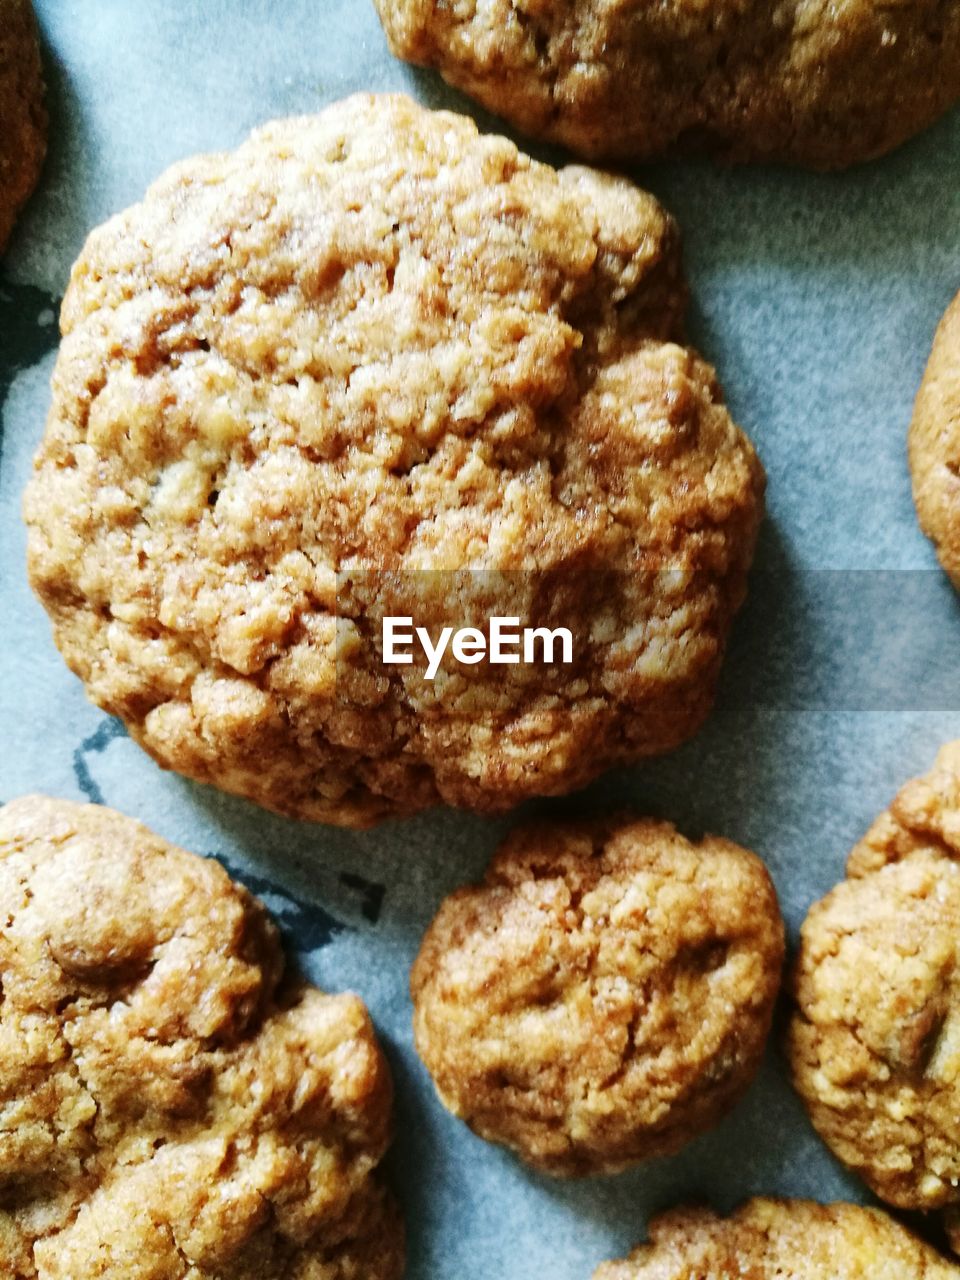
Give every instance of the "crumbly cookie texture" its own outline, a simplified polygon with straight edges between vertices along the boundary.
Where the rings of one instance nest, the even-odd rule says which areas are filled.
[[[678,147],[706,147],[733,161],[780,160],[823,169],[838,168],[882,154],[931,123],[960,97],[960,10],[943,0],[884,5],[868,0],[826,6],[819,0],[790,0],[777,6],[752,0],[670,0],[653,6],[636,0],[568,0],[564,3],[538,0],[375,0],[393,52],[408,61],[437,68],[447,80],[529,134],[561,142],[591,159],[644,159]]]
[[[361,1000],[282,981],[283,959],[276,931],[261,905],[214,863],[173,847],[137,823],[110,810],[29,796],[0,808],[0,1272],[11,1280],[75,1280],[92,1276],[146,1280],[400,1280],[403,1235],[396,1211],[372,1175],[388,1143],[392,1093],[388,1069]]]
[[[638,1247],[627,1259],[602,1264],[594,1273],[593,1280],[763,1280],[959,1280],[960,1270],[880,1210],[841,1203],[825,1205],[804,1200],[752,1199],[729,1218],[722,1218],[705,1209],[680,1209],[660,1216],[650,1224],[649,1243]]]
[[[416,1046],[445,1105],[483,1137],[508,1145],[536,1167],[555,1175],[611,1174],[637,1161],[673,1152],[721,1118],[751,1083],[763,1052],[781,974],[785,938],[774,889],[761,860],[732,843],[711,837],[694,846],[667,823],[645,820],[607,824],[520,827],[503,844],[481,885],[460,890],[444,901],[424,940],[411,974]]]
[[[608,765],[669,749],[693,733],[707,713],[730,619],[742,598],[762,503],[763,474],[751,446],[724,409],[713,371],[677,340],[684,299],[674,224],[656,202],[625,181],[576,167],[556,173],[458,116],[426,111],[405,98],[358,96],[311,118],[268,124],[235,153],[190,160],[161,179],[143,203],[94,232],[71,276],[48,427],[25,500],[31,579],[53,620],[57,644],[96,702],[119,717],[159,763],[294,816],[360,825],[441,802],[487,811],[582,785]],[[469,595],[478,608],[482,611],[572,629],[576,638],[573,664],[449,667],[433,682],[421,667],[380,664],[378,618],[411,613],[426,624],[447,595]]]
[[[881,1198],[901,1208],[933,1209],[960,1204],[960,758],[960,742],[944,746],[928,776],[909,782],[849,856],[846,879],[811,910],[803,926],[793,982],[796,1011],[789,1030],[789,1052],[795,1084],[819,1133],[843,1162],[860,1174]]]
[[[925,374],[916,402],[909,437],[909,455],[913,484],[913,493],[921,527],[935,545],[940,561],[955,585],[960,589],[960,298],[959,294],[946,313],[939,327]]]
[[[44,105],[44,83],[35,22],[30,0],[0,0],[0,255],[4,251],[18,213],[36,185],[46,152],[47,117]]]

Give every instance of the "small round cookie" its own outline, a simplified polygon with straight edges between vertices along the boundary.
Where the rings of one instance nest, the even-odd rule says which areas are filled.
[[[787,1042],[794,1081],[816,1128],[840,1160],[861,1175],[878,1196],[899,1208],[931,1210],[960,1204],[960,741],[943,747],[930,774],[907,784],[850,855],[846,879],[812,908],[804,924],[792,983],[796,1006]]]
[[[0,255],[4,251],[18,212],[36,186],[46,151],[47,118],[44,106],[44,84],[35,22],[30,0],[0,0]]]
[[[738,1276],[754,1280],[960,1280],[960,1269],[880,1210],[842,1203],[826,1205],[800,1200],[754,1198],[727,1219],[703,1208],[679,1209],[655,1218],[649,1228],[650,1243],[640,1246],[625,1260],[603,1263],[594,1273],[593,1280],[732,1280]]]
[[[505,1144],[542,1171],[563,1177],[616,1172],[638,1161],[671,1153],[717,1122],[745,1092],[760,1064],[781,975],[785,936],[773,885],[760,859],[727,841],[711,837],[694,846],[666,822],[642,821],[523,827],[506,839],[480,886],[462,889],[445,900],[424,939],[411,976],[416,1046],[445,1105],[484,1138]]]
[[[364,1006],[356,996],[330,996],[283,976],[283,958],[276,931],[262,906],[213,862],[177,849],[128,818],[103,808],[28,796],[0,808],[0,1272],[13,1280],[76,1280],[94,1275],[132,1280],[289,1280],[310,1275],[338,1280],[400,1280],[404,1240],[398,1214],[374,1175],[389,1140],[392,1093],[389,1072]]]
[[[909,434],[909,457],[913,483],[913,494],[921,527],[935,545],[939,559],[955,585],[960,589],[960,298],[959,294],[947,311],[938,329],[929,361],[917,398]]]
[[[731,161],[782,161],[823,169],[838,169],[885,153],[931,123],[960,97],[960,8],[937,0],[888,5],[862,0],[827,6],[814,0],[791,0],[775,5],[755,0],[668,0],[654,5],[636,0],[482,0],[375,0],[393,53],[409,61],[438,69],[444,78],[527,133],[562,143],[592,159],[632,160],[649,158],[673,149],[708,149]]]
[[[576,167],[556,172],[458,116],[429,112],[403,97],[358,96],[313,117],[268,124],[234,153],[190,160],[158,181],[141,204],[94,232],[71,275],[48,426],[25,501],[32,583],[52,618],[58,645],[96,703],[125,720],[133,737],[163,765],[297,817],[358,825],[443,802],[487,812],[583,785],[605,767],[671,749],[697,729],[709,709],[730,620],[742,598],[762,506],[763,474],[751,445],[725,411],[713,371],[679,340],[684,297],[675,225],[654,200],[625,181]],[[442,623],[474,622],[475,612],[571,633],[569,653],[517,663],[457,664],[452,646],[435,680],[420,661],[384,663],[384,619],[409,617],[438,641]]]

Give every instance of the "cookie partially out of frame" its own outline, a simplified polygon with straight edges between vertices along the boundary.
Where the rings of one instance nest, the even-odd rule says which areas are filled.
[[[908,782],[849,855],[846,878],[810,910],[803,927],[793,980],[796,1007],[788,1036],[793,1079],[817,1129],[839,1159],[860,1175],[879,1197],[902,1209],[933,1210],[960,1206],[960,742],[945,745],[928,775]]]
[[[400,1280],[403,1250],[400,1218],[374,1174],[389,1139],[392,1093],[389,1072],[365,1008],[356,996],[331,996],[284,976],[278,935],[262,906],[215,863],[177,849],[128,818],[107,809],[33,796],[10,802],[0,812],[0,1272],[8,1280],[71,1280],[98,1275],[113,1280],[308,1280]]]
[[[444,802],[484,812],[583,785],[607,766],[666,751],[690,736],[708,713],[731,619],[742,598],[762,507],[763,474],[750,443],[727,414],[714,373],[681,339],[684,298],[676,226],[655,200],[626,181],[577,167],[555,172],[461,117],[422,109],[406,98],[359,96],[313,117],[269,124],[233,153],[190,160],[163,176],[141,203],[93,233],[71,275],[49,420],[25,503],[32,583],[52,618],[57,645],[89,691],[162,765],[297,817],[360,825]],[[571,632],[570,660],[458,666],[449,653],[437,679],[422,666],[381,662],[380,619],[409,616],[434,635],[477,614]]]
[[[485,1138],[508,1145],[532,1165],[557,1176],[611,1173],[648,1158],[672,1153],[720,1120],[750,1085],[760,1062],[780,981],[785,936],[773,886],[761,860],[729,841],[713,837],[693,845],[666,822],[626,821],[519,828],[503,844],[481,884],[458,891],[444,901],[423,942],[411,975],[416,1046],[446,1106]]]
[[[679,147],[708,148],[731,160],[781,160],[821,169],[836,169],[883,154],[931,123],[960,97],[960,8],[942,0],[916,0],[900,5],[857,0],[828,5],[809,0],[773,4],[763,0],[666,0],[656,4],[635,0],[566,0],[562,3],[522,0],[375,0],[393,52],[409,61],[438,69],[447,80],[528,134],[559,142],[592,159],[621,160],[648,158]]]
[[[939,559],[956,586],[960,589],[960,299],[959,295],[947,311],[939,327],[914,410],[909,439],[909,452],[914,498],[921,526],[935,545]]]
[[[35,22],[30,0],[0,0],[0,255],[5,248],[18,213],[36,185],[46,152],[47,115],[44,106],[44,84]]]
[[[593,1280],[782,1280],[960,1280],[960,1270],[882,1211],[844,1203],[824,1204],[800,1200],[754,1198],[727,1219],[703,1208],[679,1209],[659,1216],[650,1224],[649,1243],[640,1246],[625,1260],[603,1263],[594,1273]]]

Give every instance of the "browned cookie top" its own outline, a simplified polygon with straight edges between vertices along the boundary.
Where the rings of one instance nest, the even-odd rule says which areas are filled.
[[[928,1209],[960,1204],[960,742],[943,747],[930,774],[907,784],[850,855],[846,879],[811,910],[803,927],[793,983],[797,1007],[788,1041],[794,1080],[818,1130],[840,1159],[860,1174],[877,1194],[898,1207]]]
[[[939,327],[926,371],[916,402],[910,431],[909,446],[914,498],[922,528],[935,544],[941,563],[960,589],[960,299],[959,295],[948,310]]]
[[[47,118],[43,103],[43,77],[31,0],[0,0],[0,254],[4,250],[18,212],[36,185],[46,150]]]
[[[542,1170],[562,1176],[614,1171],[640,1160],[672,1152],[720,1119],[753,1080],[768,1032],[783,959],[784,935],[774,889],[760,859],[727,841],[711,837],[694,846],[667,823],[644,820],[591,825],[522,827],[500,849],[481,885],[458,891],[444,901],[425,938],[411,975],[416,1044],[445,1104],[485,1138],[505,1143]]]
[[[388,1070],[361,1000],[281,980],[283,959],[275,929],[261,905],[214,863],[171,846],[137,823],[107,809],[29,796],[0,808],[0,1271],[9,1280],[69,1280],[97,1276],[139,1280],[307,1280],[397,1280],[402,1270],[402,1233],[395,1211],[372,1176],[388,1142],[392,1093]]]
[[[840,167],[884,153],[933,121],[960,96],[960,8],[951,0],[920,0],[891,4],[862,0],[827,5],[821,0],[712,0],[669,0],[656,4],[624,0],[375,0],[394,53],[410,61],[438,68],[446,79],[528,133],[558,141],[591,158],[642,159],[682,144],[705,145],[734,160],[779,159],[819,168]]]
[[[58,646],[98,703],[121,718],[161,764],[301,817],[358,824],[443,801],[486,811],[581,785],[610,763],[666,750],[692,733],[707,712],[731,614],[741,599],[762,503],[763,474],[751,446],[724,409],[713,371],[678,340],[684,302],[675,226],[654,199],[624,181],[576,167],[554,172],[458,116],[430,112],[401,97],[355,97],[310,118],[268,124],[235,153],[190,160],[163,177],[140,204],[93,233],[71,276],[48,427],[25,502],[32,582],[52,617]],[[404,586],[449,581],[417,570],[506,570],[491,612],[569,626],[576,638],[573,664],[447,667],[443,680],[427,681],[421,666],[381,666],[377,617],[410,613]]]
[[[880,1280],[960,1280],[960,1270],[881,1211],[848,1204],[821,1204],[798,1200],[752,1199],[726,1220],[705,1209],[681,1209],[660,1216],[650,1224],[650,1243],[638,1247],[626,1260],[604,1263],[594,1273],[593,1280]]]

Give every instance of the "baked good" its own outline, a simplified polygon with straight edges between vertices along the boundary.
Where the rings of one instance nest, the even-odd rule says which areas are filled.
[[[389,1073],[364,1005],[354,996],[329,996],[284,975],[278,935],[262,906],[216,864],[173,847],[136,822],[107,809],[32,796],[13,801],[0,810],[0,1272],[11,1280],[74,1280],[94,1276],[149,1280],[398,1280],[402,1270],[402,1232],[395,1209],[373,1174],[388,1143],[392,1094]]]
[[[680,1209],[657,1217],[650,1225],[650,1243],[638,1247],[626,1260],[604,1263],[594,1273],[593,1280],[733,1280],[734,1276],[758,1280],[958,1280],[960,1270],[882,1211],[844,1203],[826,1205],[800,1200],[754,1198],[727,1219],[704,1209]]]
[[[879,1197],[898,1207],[931,1210],[960,1203],[960,759],[960,741],[943,747],[930,774],[908,783],[850,853],[846,879],[811,910],[804,924],[792,983],[796,1007],[789,1031],[789,1052],[794,1081],[819,1133],[842,1161],[861,1175]]]
[[[44,103],[43,76],[34,17],[30,0],[0,0],[0,255],[4,251],[17,215],[37,183],[46,151],[47,118]]]
[[[393,52],[408,61],[438,69],[444,78],[527,133],[562,143],[592,159],[636,160],[679,148],[709,149],[732,161],[783,161],[832,170],[885,153],[925,127],[960,97],[960,9],[942,0],[912,0],[910,4],[884,5],[874,0],[847,0],[838,6],[798,0],[779,5],[741,0],[671,0],[655,5],[632,0],[567,0],[566,4],[508,0],[375,0]]]
[[[539,1169],[557,1176],[615,1172],[641,1160],[673,1152],[718,1121],[744,1093],[760,1064],[781,974],[785,936],[774,889],[761,860],[728,841],[711,837],[694,846],[666,822],[621,820],[603,823],[522,827],[508,836],[479,886],[462,889],[445,899],[423,942],[411,974],[416,1046],[444,1104],[483,1137],[506,1144]]]
[[[959,294],[947,311],[939,327],[915,407],[909,435],[909,453],[914,498],[921,526],[926,534],[934,543],[941,562],[956,586],[960,589],[960,298]]]
[[[763,475],[752,448],[723,408],[713,371],[677,340],[684,296],[674,224],[654,200],[624,181],[578,168],[555,173],[460,117],[424,110],[405,98],[359,96],[311,118],[268,124],[234,153],[190,160],[163,177],[140,204],[93,233],[71,276],[49,420],[25,503],[32,582],[52,618],[58,645],[97,703],[125,720],[133,737],[163,765],[297,817],[360,825],[441,802],[489,811],[582,785],[608,765],[667,750],[692,734],[707,713],[730,619],[742,597],[762,504]],[[449,656],[440,674],[382,661],[383,618],[408,615],[421,625],[512,615],[575,635],[572,662],[458,665]]]

